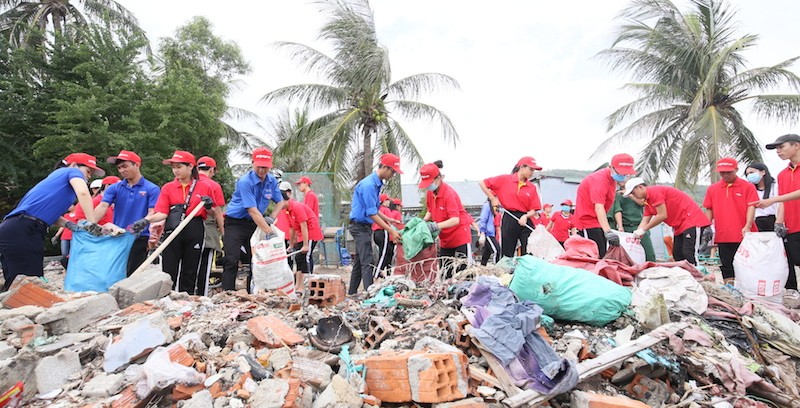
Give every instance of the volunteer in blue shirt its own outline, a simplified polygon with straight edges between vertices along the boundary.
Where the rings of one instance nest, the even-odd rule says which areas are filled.
[[[16,208],[9,213],[0,224],[0,262],[3,268],[4,282],[3,291],[7,290],[18,275],[43,276],[44,239],[49,226],[53,224],[75,231],[77,227],[75,223],[66,221],[62,216],[77,198],[80,206],[88,215],[87,222],[94,223],[92,199],[87,183],[90,175],[101,177],[106,173],[97,167],[95,157],[84,153],[72,153],[60,163],[62,167],[55,170],[26,193]]]
[[[501,255],[498,242],[496,238],[495,215],[492,209],[490,200],[487,200],[482,206],[478,223],[479,229],[479,236],[478,243],[482,248],[481,266],[487,266],[489,259],[493,259],[494,263],[499,262]]]
[[[380,163],[377,170],[363,179],[356,185],[351,202],[350,221],[349,230],[355,242],[356,252],[349,285],[348,294],[355,294],[362,282],[365,290],[373,283],[374,264],[372,246],[372,224],[376,223],[388,232],[392,241],[397,241],[401,234],[389,226],[389,218],[379,212],[379,196],[385,180],[389,180],[396,174],[402,174],[400,167],[400,158],[393,154],[385,154],[380,157]]]
[[[129,255],[127,266],[127,275],[129,276],[147,259],[149,232],[145,217],[152,215],[161,190],[158,186],[144,178],[141,173],[142,160],[135,152],[122,150],[117,156],[108,157],[107,162],[115,165],[122,180],[107,187],[103,196],[103,200],[94,210],[95,219],[102,219],[110,205],[114,205],[113,224],[125,228],[132,226],[135,233],[141,233],[134,242]]]
[[[263,215],[267,209],[270,201],[276,203],[271,214],[272,220],[276,219],[278,214],[285,204],[278,186],[278,181],[271,173],[272,165],[272,153],[269,149],[261,147],[254,150],[252,154],[252,170],[238,179],[232,196],[227,208],[224,224],[223,246],[224,252],[222,286],[224,290],[235,290],[236,279],[242,246],[250,253],[250,238],[257,228],[268,234],[272,232],[272,228]],[[250,291],[250,279],[248,279],[247,290]]]

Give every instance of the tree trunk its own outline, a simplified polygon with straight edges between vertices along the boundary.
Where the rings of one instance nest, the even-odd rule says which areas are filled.
[[[362,128],[362,137],[363,157],[360,174],[359,173],[358,181],[369,175],[372,169],[373,163],[373,155],[371,143],[372,127],[366,123]]]

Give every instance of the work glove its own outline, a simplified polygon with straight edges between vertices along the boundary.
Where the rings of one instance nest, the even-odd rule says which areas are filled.
[[[774,226],[774,230],[777,236],[781,238],[785,238],[788,234],[788,230],[785,225],[784,223],[776,223]]]
[[[646,231],[642,229],[636,229],[633,233],[637,238],[641,238],[644,234],[645,236]]]
[[[478,239],[478,246],[483,247],[481,246],[485,245],[486,239],[486,235],[483,233],[481,233]]]
[[[272,225],[275,223],[275,219],[270,216],[265,216],[264,218],[267,224]]]
[[[80,220],[77,225],[78,225],[78,229],[85,231],[95,236],[99,236],[103,235],[102,227],[95,223],[90,222],[86,220]]]
[[[619,246],[620,244],[620,240],[619,235],[617,235],[614,231],[608,230],[610,231],[605,232],[605,237],[607,241],[610,246]]]
[[[59,245],[60,237],[58,236],[53,236],[50,241],[51,241],[52,245],[56,246]]]
[[[64,226],[64,228],[74,232],[79,230],[79,228],[77,224],[71,221],[67,221]]]
[[[150,223],[146,218],[143,218],[136,221],[132,224],[130,228],[131,232],[135,234],[139,234],[147,228]]]
[[[428,225],[428,227],[432,235],[435,235],[439,233],[440,231],[440,227],[439,229],[438,223],[432,221],[427,223]]]
[[[207,196],[201,196],[200,199],[204,204],[204,208],[207,210],[210,210],[213,206],[213,201],[211,197]]]

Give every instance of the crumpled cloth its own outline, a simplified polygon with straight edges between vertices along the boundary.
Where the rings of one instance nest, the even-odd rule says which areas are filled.
[[[465,313],[473,327],[470,332],[504,365],[518,387],[532,389],[544,394],[553,395],[571,390],[578,383],[578,372],[574,361],[561,358],[537,332],[542,314],[542,308],[531,302],[517,302],[514,293],[509,289],[489,280],[479,280],[462,300],[463,307],[471,309],[473,313]]]
[[[436,236],[432,234],[426,222],[421,218],[417,217],[413,217],[405,226],[402,232],[402,243],[404,251],[404,257],[406,260],[410,260],[416,256],[421,251],[435,242]]]

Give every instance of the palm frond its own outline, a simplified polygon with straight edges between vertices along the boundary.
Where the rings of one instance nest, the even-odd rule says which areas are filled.
[[[387,108],[394,108],[397,112],[406,117],[413,120],[419,120],[438,121],[441,128],[444,141],[452,143],[454,147],[459,142],[459,137],[454,125],[446,114],[433,106],[419,102],[407,100],[392,101],[387,103]]]
[[[277,89],[266,94],[260,100],[268,104],[291,102],[296,102],[308,107],[310,109],[318,108],[322,109],[332,106],[339,106],[347,102],[349,96],[346,90],[332,85],[316,84],[302,84],[300,85],[292,85]]]
[[[797,124],[800,117],[800,95],[794,94],[787,94],[783,95],[759,95],[748,98],[753,100],[752,110],[760,118],[764,120],[774,121],[781,124],[792,125]]]
[[[424,94],[429,94],[435,91],[444,90],[459,90],[461,85],[453,78],[447,75],[435,73],[422,73],[403,78],[389,85],[385,90],[385,94],[393,99],[417,99]]]

